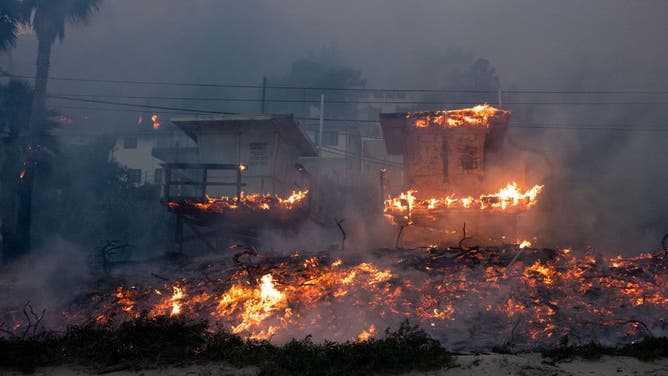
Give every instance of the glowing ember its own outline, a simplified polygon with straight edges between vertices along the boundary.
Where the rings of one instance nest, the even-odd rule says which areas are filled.
[[[532,246],[532,244],[531,242],[527,240],[523,240],[519,245],[519,247],[520,249],[527,248]]]
[[[597,342],[617,344],[636,340],[648,335],[659,336],[668,334],[665,323],[668,315],[668,256],[664,251],[632,258],[617,257],[609,259],[585,257],[577,258],[567,251],[524,249],[519,255],[516,246],[492,251],[476,250],[462,255],[459,250],[433,249],[406,254],[407,250],[384,256],[383,264],[397,256],[390,269],[380,268],[372,262],[347,264],[341,260],[328,261],[326,257],[305,257],[298,254],[264,261],[259,265],[221,268],[217,277],[179,277],[179,285],[119,287],[114,291],[73,307],[66,315],[68,325],[91,321],[116,325],[145,311],[149,317],[176,314],[195,320],[207,320],[242,336],[282,342],[312,334],[316,339],[364,341],[375,335],[377,328],[385,328],[406,319],[418,324],[450,349],[488,349],[511,341],[516,350],[550,345]],[[4,328],[20,330],[21,315],[10,314],[1,318],[9,324]],[[188,275],[201,276],[199,269],[194,269]]]
[[[604,267],[589,263],[587,259],[579,260],[562,251],[550,259],[528,261],[537,256],[531,251],[524,250],[525,259],[520,258],[509,268],[505,267],[516,254],[516,249],[506,254],[496,254],[486,263],[484,254],[472,255],[475,263],[467,266],[447,263],[440,265],[424,254],[432,270],[422,270],[424,277],[414,278],[416,273],[399,262],[396,270],[382,270],[370,263],[346,266],[339,260],[325,264],[316,258],[305,258],[295,270],[290,263],[283,262],[271,267],[261,276],[252,278],[244,269],[213,283],[190,282],[191,286],[207,292],[206,298],[182,295],[178,300],[182,307],[181,312],[226,324],[232,332],[253,338],[268,338],[282,334],[291,336],[326,331],[329,339],[351,339],[364,340],[374,335],[376,328],[406,318],[416,321],[438,337],[472,319],[477,322],[481,334],[497,339],[499,330],[509,331],[519,321],[518,331],[525,332],[528,343],[551,343],[570,333],[578,333],[585,337],[608,332],[618,326],[622,336],[641,334],[644,329],[614,323],[618,317],[642,317],[653,330],[660,330],[662,319],[668,312],[668,270],[655,268],[662,265],[661,255],[645,255],[633,259],[613,258]],[[135,289],[136,295],[123,294],[115,303],[117,308],[125,312],[129,304],[136,305],[141,301],[141,309],[148,309],[153,316],[164,312],[164,306],[171,306],[177,290],[152,305],[146,297],[157,297],[148,290],[144,296]],[[329,311],[361,316],[354,320],[328,318]],[[650,306],[658,314],[648,318],[634,308]],[[228,285],[220,295],[212,294],[221,284]],[[638,274],[638,270],[655,270],[654,274]],[[500,263],[494,262],[500,257],[507,257],[507,261]]]

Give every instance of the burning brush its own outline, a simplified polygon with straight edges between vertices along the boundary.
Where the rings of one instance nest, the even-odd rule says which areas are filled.
[[[448,348],[456,351],[487,350],[500,346],[509,346],[514,350],[594,342],[612,345],[632,342],[650,336],[665,336],[668,332],[668,257],[664,251],[632,258],[616,257],[608,260],[588,254],[576,258],[570,250],[536,249],[525,243],[494,248],[435,248],[378,250],[376,259],[365,262],[345,262],[341,259],[331,260],[325,255],[309,256],[297,253],[287,256],[263,256],[248,252],[234,264],[214,263],[162,270],[173,281],[128,279],[114,290],[89,294],[67,308],[58,321],[64,325],[92,322],[108,325],[116,325],[139,317],[176,316],[215,323],[217,327],[249,338],[268,339],[280,343],[310,335],[316,340],[350,341],[373,337],[377,328],[392,327],[406,319],[419,325]],[[10,327],[20,333],[24,330],[19,316],[2,318]]]

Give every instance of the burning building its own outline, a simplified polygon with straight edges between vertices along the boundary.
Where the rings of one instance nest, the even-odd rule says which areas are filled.
[[[511,112],[506,110],[496,109],[486,104],[467,109],[444,111],[380,114],[380,120],[388,153],[404,157],[404,179],[403,192],[385,201],[385,212],[394,222],[403,226],[415,224],[439,229],[461,227],[461,222],[467,222],[485,235],[504,236],[502,232],[513,233],[517,213],[533,205],[543,186],[538,185],[526,190],[519,185],[525,182],[524,172],[507,166],[509,158],[503,150]],[[504,227],[501,233],[489,229]],[[490,173],[496,169],[505,173]]]
[[[299,158],[303,156],[317,156],[317,151],[293,115],[228,115],[222,116],[174,117],[171,121],[197,143],[199,152],[199,163],[166,163],[163,199],[167,206],[177,217],[177,243],[183,244],[183,222],[211,249],[217,248],[211,239],[207,240],[207,233],[217,237],[224,233],[244,232],[266,226],[291,226],[308,217],[310,180],[307,173],[299,163]]]

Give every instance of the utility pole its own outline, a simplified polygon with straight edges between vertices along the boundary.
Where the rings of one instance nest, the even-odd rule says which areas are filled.
[[[324,105],[325,95],[321,93],[320,110],[320,116],[319,137],[319,146],[322,150],[323,141],[324,121]]]
[[[261,113],[264,114],[265,114],[266,93],[267,83],[267,76],[263,77],[262,86],[262,92],[261,109]]]
[[[499,85],[498,92],[498,98],[497,103],[498,101],[498,107],[501,108],[502,108],[503,104],[503,94],[502,89]]]

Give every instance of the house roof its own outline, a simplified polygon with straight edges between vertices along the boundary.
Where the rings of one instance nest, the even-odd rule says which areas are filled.
[[[237,114],[233,115],[203,115],[183,117],[175,117],[170,120],[190,137],[197,142],[197,134],[205,130],[209,131],[216,128],[223,128],[231,126],[248,127],[267,127],[267,131],[277,131],[287,142],[295,144],[303,156],[317,156],[318,152],[315,146],[308,137],[299,123],[293,114],[284,115],[268,114]]]
[[[406,132],[410,130],[431,128],[450,130],[467,128],[472,129],[503,129],[507,127],[511,112],[495,108],[488,105],[481,105],[464,109],[420,112],[388,113],[381,113],[379,118],[388,153],[395,155],[404,154]]]

